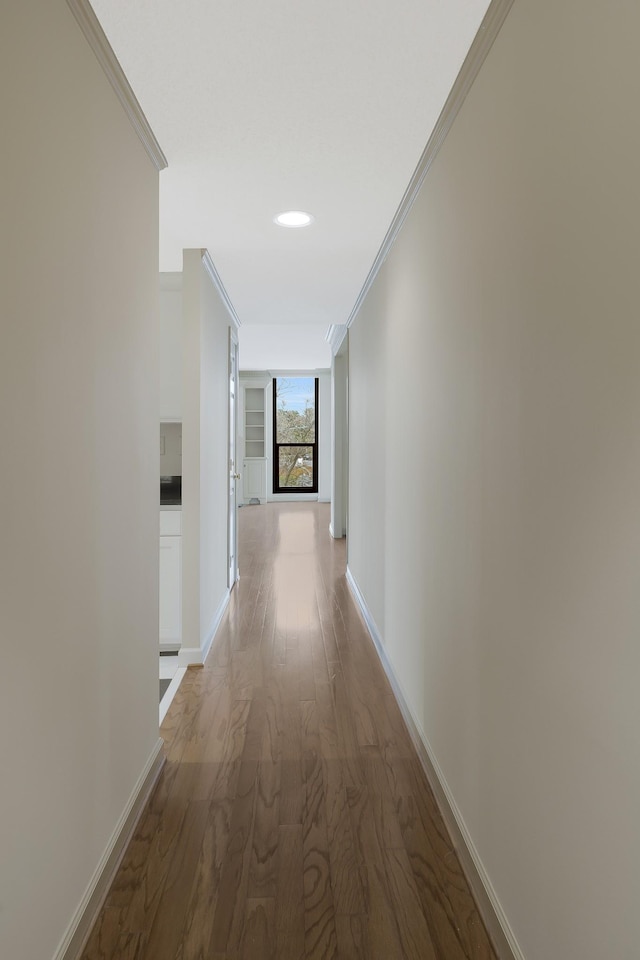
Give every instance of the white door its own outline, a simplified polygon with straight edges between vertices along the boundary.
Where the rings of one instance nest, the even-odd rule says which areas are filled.
[[[237,481],[240,475],[237,471],[236,464],[237,430],[237,410],[236,406],[238,371],[238,344],[234,330],[230,330],[229,349],[229,493],[228,502],[229,506],[228,529],[228,585],[231,590],[238,578],[237,549]]]

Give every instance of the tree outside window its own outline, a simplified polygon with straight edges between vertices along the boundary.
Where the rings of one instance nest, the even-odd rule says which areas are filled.
[[[316,420],[318,380],[312,377],[274,378],[274,492],[317,492],[317,425]]]

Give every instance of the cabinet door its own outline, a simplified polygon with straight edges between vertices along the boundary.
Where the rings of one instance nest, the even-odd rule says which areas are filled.
[[[245,503],[253,499],[257,499],[263,502],[266,498],[266,459],[245,459],[243,464],[244,468],[243,473],[243,496]]]
[[[181,644],[181,536],[161,536],[160,541],[159,612],[160,634],[160,644]]]

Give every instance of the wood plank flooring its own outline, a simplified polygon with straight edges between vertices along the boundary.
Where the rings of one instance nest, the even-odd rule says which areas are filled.
[[[386,679],[345,583],[345,542],[330,539],[328,505],[312,503],[284,503],[242,508],[239,515],[240,578],[205,668],[188,670],[162,728],[168,759],[83,953],[83,960],[272,960],[495,960],[495,956]]]

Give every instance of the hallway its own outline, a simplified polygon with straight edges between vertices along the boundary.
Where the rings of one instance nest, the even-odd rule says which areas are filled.
[[[393,960],[494,960],[494,955],[385,676],[345,583],[345,542],[330,538],[328,504],[286,503],[243,508],[239,514],[240,578],[205,668],[188,670],[162,728],[167,761],[84,952],[83,960],[298,960],[305,958]]]

